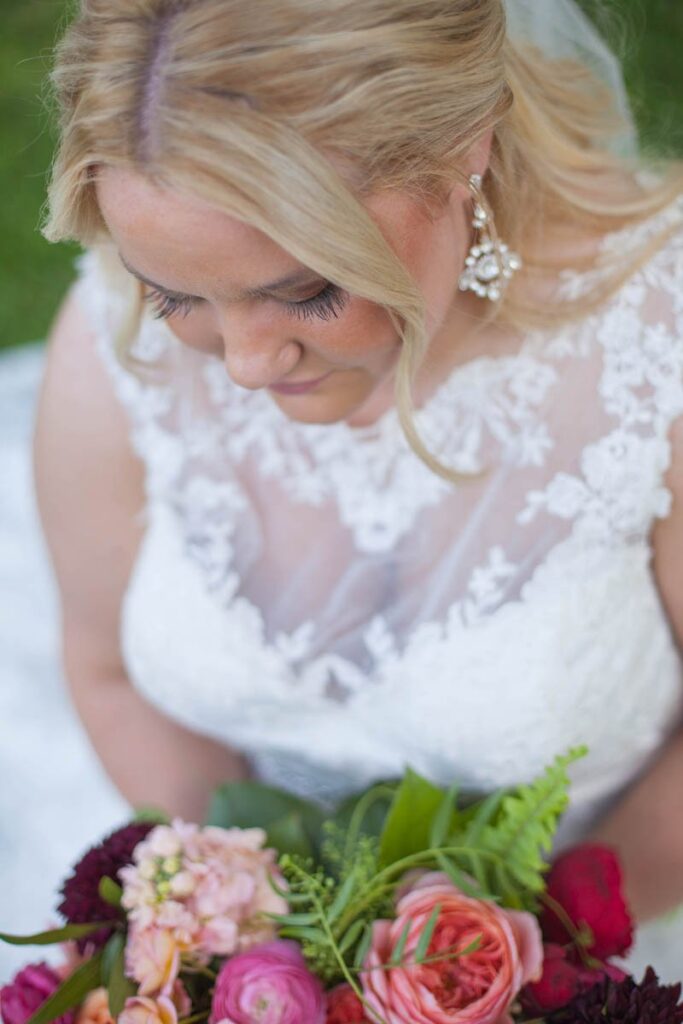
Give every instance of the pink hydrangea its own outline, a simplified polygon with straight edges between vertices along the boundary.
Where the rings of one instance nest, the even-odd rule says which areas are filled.
[[[265,915],[287,913],[287,901],[273,890],[270,881],[275,880],[281,889],[285,883],[277,871],[275,850],[264,848],[266,836],[262,829],[226,829],[210,826],[204,828],[175,819],[170,826],[158,825],[134,850],[134,863],[118,872],[123,888],[122,906],[128,911],[133,935],[156,929],[169,933],[180,953],[189,951],[200,956],[228,956],[269,940],[275,936],[275,924]]]
[[[221,970],[216,981],[209,1024],[253,1024],[258,1021],[262,1024],[324,1024],[326,1013],[325,994],[320,981],[310,972],[296,943],[286,940],[276,940],[229,959]]]

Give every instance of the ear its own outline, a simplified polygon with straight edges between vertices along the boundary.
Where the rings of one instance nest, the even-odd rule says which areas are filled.
[[[489,166],[494,131],[491,129],[485,133],[472,148],[468,154],[465,164],[467,175],[478,174],[483,178]]]

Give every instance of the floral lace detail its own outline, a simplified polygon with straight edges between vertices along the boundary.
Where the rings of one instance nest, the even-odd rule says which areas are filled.
[[[352,531],[357,550],[368,552],[388,551],[413,527],[420,512],[439,503],[452,488],[415,457],[402,432],[396,411],[392,409],[370,428],[354,429],[343,423],[322,426],[300,424],[288,419],[263,393],[243,394],[229,381],[222,366],[208,363],[204,370],[217,415],[223,419],[226,453],[236,463],[253,454],[264,477],[277,478],[294,501],[319,506],[331,498],[338,504],[341,522]],[[431,451],[458,472],[476,473],[484,469],[481,453],[485,438],[499,443],[501,459],[517,466],[540,465],[552,444],[546,424],[539,418],[539,411],[558,375],[554,369],[521,352],[513,357],[476,359],[457,369],[416,416],[417,429]],[[537,336],[527,339],[526,350],[538,345]]]

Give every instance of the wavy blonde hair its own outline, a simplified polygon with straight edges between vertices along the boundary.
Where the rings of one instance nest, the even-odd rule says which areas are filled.
[[[396,375],[396,401],[403,429],[414,450],[436,473],[459,480],[428,451],[415,430],[411,389],[427,345],[424,301],[416,285],[362,205],[362,198],[379,189],[401,189],[429,203],[442,203],[455,183],[468,183],[462,169],[473,146],[488,132],[494,133],[490,161],[483,188],[500,237],[521,254],[527,275],[556,273],[560,264],[549,265],[541,240],[557,225],[597,236],[632,225],[659,212],[683,191],[683,165],[673,162],[657,164],[655,181],[646,187],[636,176],[638,161],[617,158],[609,149],[609,139],[624,128],[610,92],[583,67],[514,46],[507,36],[503,0],[326,0],[313,11],[310,0],[85,0],[58,47],[53,80],[60,111],[61,139],[54,165],[44,234],[52,241],[71,238],[87,246],[106,245],[107,233],[96,199],[93,169],[102,165],[140,171],[159,185],[188,192],[258,229],[320,275],[386,309],[402,340]],[[596,308],[665,241],[671,225],[626,258],[618,257],[579,303],[531,300],[517,281],[483,319],[499,318],[522,330],[559,324]],[[138,330],[141,305],[136,303],[121,332],[125,348]],[[613,188],[615,174],[629,189]],[[350,174],[337,171],[327,155]]]

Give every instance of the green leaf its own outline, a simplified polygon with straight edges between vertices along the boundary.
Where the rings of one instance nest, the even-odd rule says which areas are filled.
[[[111,927],[121,923],[118,921],[105,921],[85,924],[70,924],[63,927],[27,936],[19,936],[6,933],[0,933],[0,941],[13,945],[47,945],[60,943],[64,941],[83,937],[103,927]]]
[[[121,940],[112,948],[112,961],[107,981],[109,1010],[115,1022],[123,1009],[127,998],[137,994],[137,987],[125,974],[125,940],[122,935],[113,937]]]
[[[334,899],[327,912],[327,916],[329,923],[333,923],[343,912],[346,908],[355,889],[357,882],[356,873],[352,871],[341,886],[336,894]]]
[[[267,845],[276,849],[280,855],[284,853],[294,854],[304,857],[310,857],[314,854],[311,841],[306,833],[302,813],[293,811],[267,826]]]
[[[457,956],[460,957],[474,953],[479,949],[482,943],[482,935],[478,935],[465,947],[462,950],[458,950]]]
[[[410,919],[406,921],[398,940],[392,952],[389,963],[394,966],[400,965],[412,924]]]
[[[481,899],[487,898],[482,893],[481,889],[474,885],[469,877],[456,865],[452,859],[440,852],[436,852],[435,858],[441,868],[458,888],[467,895],[474,898]]]
[[[345,799],[338,807],[332,820],[336,824],[345,832],[358,820],[359,832],[368,836],[379,837],[384,827],[387,814],[397,788],[398,784],[394,781],[377,783],[363,791]]]
[[[171,819],[167,813],[161,809],[153,806],[141,806],[135,809],[135,815],[133,819],[134,823],[148,822],[156,824],[170,824]]]
[[[364,962],[370,948],[372,940],[372,926],[366,923],[364,933],[358,945],[354,959],[354,966],[358,969],[362,968]]]
[[[433,820],[443,801],[443,791],[409,769],[396,792],[380,838],[380,853],[379,860],[381,866],[389,865],[411,854],[424,851],[428,847]]]
[[[483,800],[472,806],[469,810],[472,815],[467,827],[465,835],[465,840],[468,845],[477,846],[483,830],[494,818],[507,792],[505,789],[493,792]]]
[[[448,836],[456,824],[457,813],[456,804],[459,786],[453,783],[444,796],[441,804],[433,820],[430,832],[430,847],[438,847],[444,845]]]
[[[288,937],[293,938],[300,942],[306,940],[317,945],[325,945],[329,942],[327,933],[321,928],[308,927],[284,928],[278,933],[282,937]]]
[[[86,995],[101,984],[101,972],[102,952],[100,951],[74,971],[53,994],[29,1019],[25,1024],[48,1024],[80,1004]]]
[[[353,922],[339,941],[338,945],[340,953],[344,954],[351,948],[360,937],[367,923],[364,920],[359,918]]]
[[[110,876],[103,876],[100,880],[98,887],[98,891],[101,898],[106,902],[115,907],[120,908],[123,892],[122,887],[115,882]]]
[[[102,982],[106,987],[108,984],[112,968],[115,960],[121,947],[125,947],[125,937],[122,933],[118,932],[109,939],[102,951],[102,957],[101,972]]]
[[[308,912],[304,913],[298,913],[278,915],[276,914],[266,913],[266,916],[274,920],[278,925],[297,926],[304,926],[317,923],[320,919],[320,914],[316,912]]]
[[[258,827],[270,831],[271,826],[283,827],[283,820],[293,815],[298,817],[307,840],[315,852],[319,849],[324,813],[315,805],[282,790],[262,784],[253,780],[243,782],[229,783],[216,788],[211,799],[206,824],[227,828],[233,827],[246,828]]]
[[[420,936],[415,952],[415,959],[418,963],[423,960],[427,953],[439,915],[441,911],[441,904],[436,904]]]

